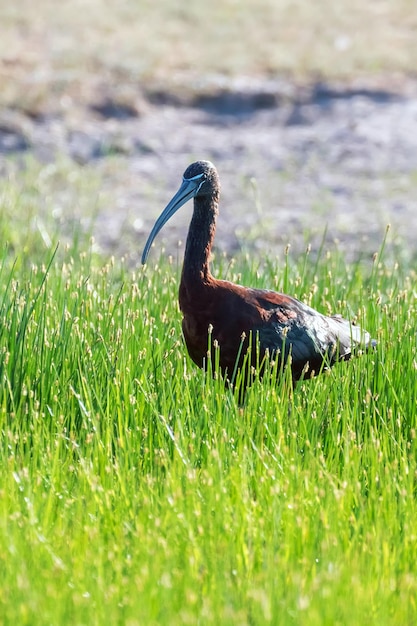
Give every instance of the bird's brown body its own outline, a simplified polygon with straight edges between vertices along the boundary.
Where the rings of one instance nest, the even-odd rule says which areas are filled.
[[[176,210],[190,198],[194,198],[194,211],[189,230],[179,292],[179,302],[183,317],[183,332],[190,358],[202,368],[207,363],[208,335],[210,328],[211,342],[217,341],[220,351],[219,362],[223,373],[228,378],[241,365],[248,346],[252,343],[252,363],[255,367],[267,356],[286,363],[290,354],[292,376],[295,381],[303,376],[308,377],[332,365],[337,361],[349,359],[355,346],[366,348],[372,343],[369,334],[339,316],[325,316],[292,297],[272,291],[248,288],[227,281],[215,279],[210,273],[209,258],[215,232],[220,188],[217,171],[209,161],[199,161],[189,166],[184,174],[182,186],[158,219],[149,237],[142,258],[144,263],[151,244],[157,233]]]
[[[229,282],[210,278],[205,285],[205,297],[200,297],[198,307],[191,301],[181,283],[180,290],[180,305],[183,315],[182,327],[190,358],[202,368],[207,360],[208,332],[210,328],[212,342],[217,341],[220,348],[220,365],[224,373],[232,375],[238,358],[241,362],[251,340],[253,365],[263,361],[266,353],[272,357],[287,360],[290,354],[293,380],[319,373],[323,366],[328,368],[338,360],[350,358],[352,346],[352,331],[349,323],[340,316],[324,316],[294,298],[273,291],[246,288]]]

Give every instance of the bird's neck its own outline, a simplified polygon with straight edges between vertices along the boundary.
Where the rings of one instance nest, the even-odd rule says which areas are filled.
[[[189,282],[190,280],[192,284],[205,283],[211,280],[210,265],[210,256],[216,228],[216,223],[218,212],[218,198],[203,197],[194,199],[194,210],[188,233],[182,273],[182,281]]]

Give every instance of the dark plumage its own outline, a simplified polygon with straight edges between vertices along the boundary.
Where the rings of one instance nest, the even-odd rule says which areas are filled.
[[[212,341],[217,340],[220,348],[220,366],[224,375],[231,378],[239,356],[238,366],[242,361],[251,337],[254,346],[258,340],[258,349],[252,351],[252,365],[260,363],[265,356],[287,361],[289,354],[293,381],[319,373],[324,367],[331,367],[336,361],[349,359],[355,347],[367,348],[373,343],[368,333],[339,316],[326,316],[290,296],[267,290],[247,288],[227,281],[215,279],[210,272],[209,257],[215,233],[220,187],[217,171],[213,164],[207,161],[196,161],[185,170],[181,187],[158,218],[148,238],[142,257],[142,263],[146,262],[150,247],[156,235],[173,214],[189,199],[194,198],[194,210],[188,234],[179,293],[179,302],[183,317],[182,327],[189,354],[197,365],[203,368],[207,360],[208,328],[212,333]]]

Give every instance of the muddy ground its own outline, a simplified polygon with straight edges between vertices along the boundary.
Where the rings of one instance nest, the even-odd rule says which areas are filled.
[[[127,104],[112,96],[103,96],[89,104],[80,106],[70,100],[43,114],[3,110],[0,114],[0,169],[5,176],[11,160],[30,154],[45,164],[67,155],[81,167],[92,167],[102,179],[103,190],[108,192],[108,201],[101,204],[94,228],[99,245],[107,252],[123,251],[124,247],[137,246],[138,256],[154,220],[179,185],[182,172],[191,161],[200,158],[211,159],[219,169],[222,183],[221,213],[216,242],[218,247],[231,253],[244,245],[257,249],[283,249],[287,242],[303,247],[308,240],[317,246],[326,227],[329,241],[336,239],[349,254],[369,253],[378,248],[388,223],[392,225],[390,237],[392,242],[399,241],[414,255],[417,230],[417,83],[409,80],[399,89],[315,85],[298,89],[289,84],[236,82],[223,85],[183,103],[162,93],[142,94]],[[179,239],[184,239],[191,208],[185,208],[165,227],[156,244],[166,243],[167,252],[174,252]]]

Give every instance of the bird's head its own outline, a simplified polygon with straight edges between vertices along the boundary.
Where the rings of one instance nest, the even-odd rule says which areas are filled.
[[[210,161],[202,160],[195,162],[188,166],[183,175],[183,184],[191,184],[194,182],[196,186],[194,193],[192,197],[198,197],[216,194],[218,194],[220,186],[218,174],[216,168]]]
[[[218,198],[220,186],[217,171],[215,167],[210,161],[201,160],[195,162],[188,166],[183,175],[182,183],[179,189],[165,208],[155,223],[146,243],[142,256],[142,263],[145,264],[151,246],[156,236],[165,224],[174,214],[177,210],[189,200],[193,198],[212,197]]]

